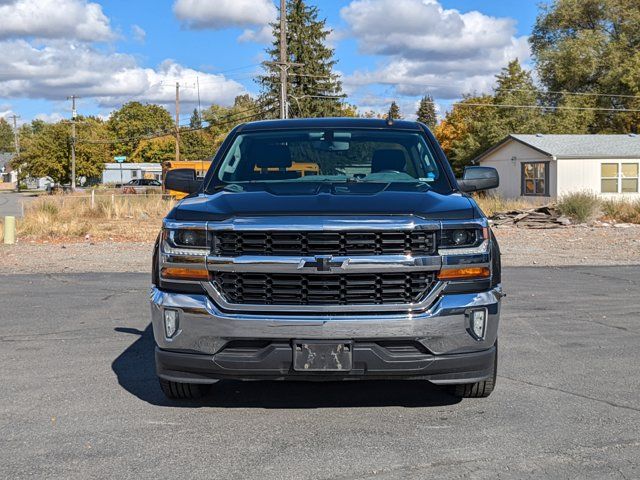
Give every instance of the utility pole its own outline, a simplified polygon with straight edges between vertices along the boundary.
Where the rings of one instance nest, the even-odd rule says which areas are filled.
[[[280,93],[280,116],[282,120],[288,118],[287,97],[287,66],[287,47],[286,30],[287,26],[286,5],[286,0],[281,0],[280,3],[280,82],[281,86]]]
[[[16,156],[19,156],[20,149],[19,138],[19,134],[17,126],[17,119],[21,118],[19,116],[14,114],[7,117],[13,120],[14,143],[15,153],[16,151]]]
[[[175,118],[176,128],[176,133],[175,158],[176,162],[180,160],[180,129],[179,131],[180,125],[180,91],[179,93],[180,86],[179,82],[176,82],[176,87],[175,108],[175,112],[176,120]]]
[[[287,86],[288,68],[295,66],[303,66],[304,64],[300,63],[288,62],[287,45],[287,39],[286,35],[287,31],[286,0],[280,0],[280,56],[278,62],[263,62],[267,65],[278,67],[280,71],[280,118],[284,119],[288,118],[288,97]]]
[[[196,77],[197,83],[197,87],[198,107],[198,118],[201,125],[202,117],[201,100],[200,95],[199,78],[198,76]]]
[[[72,120],[71,127],[72,125],[71,146],[71,190],[74,191],[76,190],[76,122],[77,116],[76,105],[76,101],[79,97],[72,95],[67,97],[67,99],[72,101]]]
[[[20,153],[19,132],[17,126],[17,119],[20,118],[18,115],[14,114],[8,117],[13,120],[14,144],[16,160],[15,164],[17,167],[17,172],[18,176],[17,181],[17,186],[18,192],[20,189],[20,176],[21,170],[19,161]]]

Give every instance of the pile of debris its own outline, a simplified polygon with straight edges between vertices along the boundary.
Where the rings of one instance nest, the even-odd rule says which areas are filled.
[[[571,225],[571,221],[568,217],[562,216],[554,205],[550,204],[534,208],[497,213],[489,217],[493,226],[513,226],[536,229],[545,229],[556,228]]]

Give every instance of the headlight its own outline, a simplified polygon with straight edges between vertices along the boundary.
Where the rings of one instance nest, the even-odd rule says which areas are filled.
[[[206,230],[190,229],[174,229],[163,231],[162,253],[177,255],[208,255],[208,234]]]
[[[173,235],[173,242],[177,247],[198,248],[206,248],[207,244],[207,232],[203,230],[179,230],[175,231],[172,231]]]
[[[448,248],[471,247],[479,245],[484,239],[483,234],[483,230],[479,229],[454,229],[448,230],[442,230],[441,236],[440,247]]]

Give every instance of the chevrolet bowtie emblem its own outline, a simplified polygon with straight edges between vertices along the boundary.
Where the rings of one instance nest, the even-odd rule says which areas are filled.
[[[313,261],[309,260],[305,260],[303,264],[303,268],[316,268],[320,272],[330,272],[334,268],[343,268],[343,262],[339,261],[334,261],[332,256],[315,256]]]

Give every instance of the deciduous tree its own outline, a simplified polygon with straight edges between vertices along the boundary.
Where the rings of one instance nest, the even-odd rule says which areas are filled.
[[[108,127],[112,135],[117,142],[114,146],[114,155],[132,156],[133,152],[137,150],[142,140],[150,136],[172,133],[175,126],[174,122],[168,110],[161,106],[153,104],[143,104],[139,102],[130,102],[112,113],[108,121]]]
[[[60,122],[51,124],[35,121],[29,126],[21,129],[21,145],[20,166],[25,175],[33,177],[51,177],[55,182],[63,184],[71,182],[71,128],[69,122]],[[111,151],[109,143],[109,132],[104,122],[98,118],[90,117],[78,117],[76,152],[76,177],[97,178],[101,176],[105,163],[111,161]]]
[[[538,74],[543,84],[549,91],[594,94],[601,94],[592,98],[597,107],[621,109],[640,109],[640,54],[640,3],[636,0],[555,0],[542,8],[535,25],[530,41]],[[628,132],[640,128],[640,115],[636,113],[620,113],[600,111],[587,127],[592,132]],[[565,95],[556,94],[556,101],[560,103]],[[571,103],[580,102],[572,99]]]

